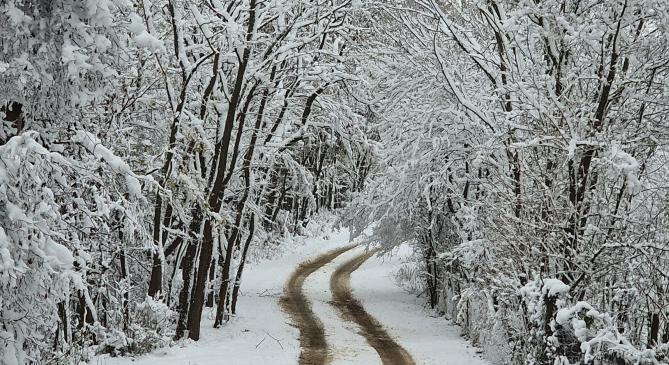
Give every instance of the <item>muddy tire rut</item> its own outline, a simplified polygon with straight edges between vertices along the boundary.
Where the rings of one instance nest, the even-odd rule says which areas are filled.
[[[375,251],[370,251],[357,256],[341,265],[334,273],[331,278],[330,286],[333,296],[333,300],[331,303],[341,314],[344,319],[355,323],[359,325],[361,329],[361,334],[367,341],[370,346],[374,348],[380,357],[384,365],[414,365],[415,363],[409,353],[390,336],[379,322],[367,312],[358,300],[353,296],[350,285],[350,276],[352,272],[356,270],[368,259],[377,252]]]
[[[284,294],[280,300],[280,304],[284,312],[288,314],[294,326],[299,329],[299,339],[301,350],[299,357],[299,365],[322,365],[329,364],[332,360],[332,349],[329,347],[323,325],[313,311],[310,300],[305,296],[303,289],[304,283],[307,277],[347,251],[353,249],[356,245],[352,245],[333,250],[302,263],[298,267],[289,278],[284,288]],[[350,275],[377,251],[369,251],[362,253],[343,263],[335,270],[330,279],[330,288],[333,298],[330,303],[339,313],[343,320],[355,323],[360,329],[360,335],[364,337],[369,345],[377,352],[384,365],[416,365],[409,353],[390,336],[379,322],[367,312],[359,301],[352,294],[350,283]]]
[[[330,359],[328,347],[323,326],[321,322],[312,311],[310,302],[303,292],[303,285],[306,278],[314,272],[345,252],[356,246],[347,246],[333,250],[301,264],[289,278],[284,289],[284,294],[280,301],[283,311],[289,315],[295,327],[299,329],[299,340],[301,348],[301,352],[299,358],[299,365],[318,365],[327,364]]]

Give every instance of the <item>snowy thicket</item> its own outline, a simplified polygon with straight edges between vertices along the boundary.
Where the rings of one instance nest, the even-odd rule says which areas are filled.
[[[340,207],[354,191],[362,189],[371,153],[364,124],[365,116],[350,103],[349,88],[359,81],[348,54],[358,30],[350,21],[359,10],[350,0],[318,2],[317,6],[308,1],[57,0],[53,1],[8,0],[0,4],[0,354],[0,364],[76,363],[102,351],[113,354],[140,353],[182,337],[198,340],[203,307],[214,307],[218,327],[234,314],[246,256],[251,246],[272,245],[286,232],[300,232],[314,211]]]
[[[199,339],[204,307],[211,307],[216,328],[235,314],[247,253],[255,247],[273,247],[281,234],[300,233],[315,211],[342,208],[357,232],[375,221],[375,238],[386,245],[414,241],[421,267],[420,279],[431,306],[462,324],[465,334],[497,362],[510,364],[659,363],[669,358],[669,219],[667,203],[669,88],[669,2],[662,0],[398,0],[394,1],[312,0],[4,0],[0,6],[0,364],[75,363],[101,351],[112,355],[141,353],[179,338]]]
[[[667,362],[669,335],[669,272],[667,204],[667,126],[669,93],[666,87],[669,69],[669,2],[649,0],[583,1],[472,1],[406,0],[369,7],[369,25],[375,32],[359,57],[374,56],[363,70],[370,82],[359,90],[359,99],[368,101],[380,146],[368,190],[350,210],[353,225],[360,230],[369,222],[378,221],[374,238],[387,245],[411,239],[419,251],[425,292],[431,305],[462,325],[465,333],[497,363],[522,364],[626,363],[630,364]]]

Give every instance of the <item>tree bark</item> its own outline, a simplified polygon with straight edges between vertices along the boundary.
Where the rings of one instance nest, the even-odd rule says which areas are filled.
[[[269,88],[265,88],[257,114],[255,123],[247,151],[244,156],[242,170],[243,170],[244,190],[241,198],[237,206],[237,214],[235,224],[232,229],[231,237],[223,260],[224,260],[219,293],[219,301],[214,326],[216,327],[221,325],[228,299],[228,291],[230,276],[230,267],[233,256],[234,245],[232,243],[237,240],[242,221],[244,210],[250,191],[251,176],[250,171],[257,140],[257,134],[262,125],[265,107],[269,96]],[[270,83],[273,81],[275,68],[273,68],[271,74]]]
[[[233,315],[236,314],[236,309],[237,301],[241,284],[241,280],[249,247],[253,239],[255,228],[255,215],[251,214],[249,218],[249,232],[246,240],[245,241],[244,245],[240,259],[240,263],[236,273],[234,285],[232,293],[231,306],[231,312]]]
[[[218,213],[221,207],[225,186],[224,181],[233,126],[236,116],[237,107],[241,97],[241,93],[252,45],[251,44],[255,27],[256,0],[250,0],[248,23],[245,40],[246,40],[242,58],[238,68],[234,87],[227,112],[224,132],[221,141],[217,143],[216,150],[220,151],[213,185],[208,197],[209,210],[214,213]],[[200,325],[205,296],[204,292],[211,262],[213,246],[213,223],[211,217],[204,217],[204,229],[196,280],[188,316],[190,325],[188,336],[195,341],[199,340],[200,334]],[[230,247],[233,242],[229,242]]]

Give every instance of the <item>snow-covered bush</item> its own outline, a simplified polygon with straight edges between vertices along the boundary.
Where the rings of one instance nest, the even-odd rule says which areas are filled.
[[[126,249],[124,238],[130,239],[142,237],[135,223],[139,216],[133,212],[137,205],[125,200],[124,195],[135,194],[134,201],[141,205],[141,188],[137,179],[123,162],[102,146],[84,143],[86,134],[80,134],[79,142],[84,146],[68,150],[81,149],[77,160],[56,152],[51,152],[38,143],[36,132],[25,132],[0,147],[0,263],[0,317],[2,361],[7,364],[39,361],[53,353],[76,352],[73,347],[86,345],[94,333],[100,336],[107,325],[112,332],[130,319],[120,303],[128,289],[117,285],[118,281],[113,270],[115,263],[105,261],[98,253],[110,249],[119,253]],[[154,319],[148,325],[154,330],[163,324]],[[58,339],[47,344],[40,340],[46,337]],[[97,284],[90,287],[88,281],[96,277]],[[92,168],[98,174],[82,174]],[[115,186],[113,182],[118,176],[120,184]]]
[[[76,266],[81,258],[76,256],[68,242],[65,223],[62,217],[62,204],[58,201],[68,192],[70,164],[62,155],[50,152],[35,141],[36,133],[26,133],[11,139],[0,147],[0,354],[0,364],[22,364],[41,359],[45,350],[41,344],[41,339],[47,334],[52,333],[57,322],[57,303],[69,300],[71,287],[85,299],[87,308],[95,312],[82,277]]]
[[[139,355],[148,353],[157,348],[160,348],[170,344],[174,335],[173,330],[177,313],[172,310],[163,302],[155,300],[149,296],[142,302],[138,302],[133,305],[132,312],[132,324],[124,328],[103,330],[99,332],[99,344],[95,346],[98,353],[104,353],[113,356]]]
[[[557,279],[546,278],[532,281],[517,290],[517,295],[510,301],[492,301],[492,297],[484,291],[469,289],[465,290],[459,298],[455,298],[459,310],[455,320],[463,329],[465,335],[476,345],[481,347],[488,358],[496,363],[505,364],[513,364],[517,363],[570,365],[581,364],[656,364],[663,361],[665,349],[661,346],[654,349],[643,349],[636,346],[623,334],[619,332],[619,324],[607,313],[602,313],[585,301],[574,302],[569,293],[569,286]],[[522,356],[518,355],[522,345]]]
[[[620,333],[612,317],[607,313],[600,313],[588,303],[582,301],[561,309],[557,312],[554,320],[551,324],[554,331],[552,338],[558,354],[556,362],[567,364],[581,363],[586,364],[604,364],[610,362],[645,365],[656,364],[661,360],[655,350],[647,349],[640,349],[633,345],[625,335]]]
[[[136,356],[148,353],[156,349],[164,347],[172,343],[172,337],[168,336],[162,335],[153,330],[134,324],[124,330],[110,330],[99,334],[99,344],[90,348],[98,350],[88,355],[99,354],[107,354],[113,357],[118,356]]]
[[[414,294],[418,295],[422,294],[425,290],[425,281],[421,277],[421,271],[414,262],[405,262],[398,268],[395,274],[395,278],[399,286],[403,287],[407,291]]]
[[[175,312],[168,307],[164,302],[158,301],[148,296],[145,301],[135,304],[135,316],[136,324],[143,326],[143,327],[155,329],[159,333],[163,333],[170,328],[169,324],[175,320]]]

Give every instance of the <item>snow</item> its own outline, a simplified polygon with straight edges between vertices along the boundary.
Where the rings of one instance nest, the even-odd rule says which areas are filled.
[[[103,160],[116,172],[125,176],[126,184],[129,193],[133,196],[140,198],[142,197],[141,186],[138,177],[125,162],[123,159],[117,156],[111,151],[102,145],[96,137],[90,133],[79,130],[73,139],[82,145],[97,157]]]
[[[142,18],[138,14],[134,13],[129,16],[131,21],[128,26],[128,28],[134,35],[133,39],[137,45],[141,48],[145,48],[152,52],[156,53],[164,51],[164,43],[146,31]]]
[[[51,267],[60,271],[72,269],[74,261],[74,257],[71,251],[67,247],[52,240],[47,240],[44,250],[46,256],[45,258]]]
[[[82,277],[79,272],[69,271],[69,278],[71,283],[79,292],[82,296],[83,294],[86,305],[86,310],[89,312],[96,322],[98,317],[96,308],[92,300]]]
[[[300,239],[283,241],[285,251],[280,257],[273,260],[249,263],[245,271],[238,305],[239,311],[238,315],[220,329],[213,329],[214,312],[207,308],[203,319],[201,338],[198,342],[185,341],[172,347],[160,350],[156,353],[135,358],[120,358],[100,357],[92,361],[91,365],[154,365],[183,364],[196,365],[219,364],[222,359],[228,359],[234,354],[235,360],[228,363],[240,365],[270,364],[274,365],[289,364],[294,365],[299,354],[298,330],[290,325],[289,320],[279,307],[278,300],[282,295],[284,283],[299,263],[310,257],[348,243],[348,232],[344,230],[333,234],[329,238],[317,238],[304,242]]]
[[[566,325],[569,321],[575,314],[579,313],[584,310],[588,312],[595,311],[589,303],[583,301],[579,301],[573,306],[569,308],[564,308],[559,310],[557,314],[555,319],[556,323],[562,325]]]
[[[14,267],[14,261],[9,250],[11,244],[3,228],[0,226],[0,281],[6,280],[10,270]]]
[[[0,10],[5,12],[11,21],[16,25],[20,25],[23,23],[27,23],[33,20],[22,11],[11,3],[8,3],[4,8]]]
[[[367,311],[385,326],[390,335],[412,355],[417,364],[432,365],[456,364],[461,365],[490,365],[490,363],[479,356],[476,348],[472,347],[460,334],[460,329],[442,317],[435,316],[426,306],[425,300],[400,289],[395,279],[395,274],[399,269],[403,262],[410,261],[411,245],[403,244],[384,256],[373,256],[352,274],[351,286],[355,297],[359,299]]]
[[[11,202],[7,201],[5,204],[5,208],[7,213],[7,217],[12,221],[16,221],[20,220],[25,221],[30,221],[30,219],[26,216],[24,212],[20,207],[16,205]]]
[[[336,310],[328,303],[332,299],[329,287],[330,277],[338,266],[360,254],[362,249],[353,249],[341,255],[325,266],[308,277],[304,286],[305,295],[312,301],[312,310],[323,323],[328,343],[332,350],[332,365],[359,364],[380,364],[380,360],[374,349],[367,344],[365,339],[360,335],[358,326],[350,322],[343,321]]]
[[[348,230],[343,230],[314,239],[285,241],[283,245],[288,247],[279,258],[251,263],[245,273],[239,304],[240,313],[221,329],[212,328],[214,312],[208,311],[203,319],[202,336],[199,342],[185,341],[152,354],[133,358],[112,358],[105,356],[96,358],[91,364],[102,365],[160,365],[179,364],[200,365],[220,363],[221,358],[234,365],[270,364],[274,365],[295,364],[299,355],[298,330],[292,326],[278,304],[285,281],[299,263],[311,257],[348,244]],[[424,308],[423,301],[404,291],[396,283],[393,277],[401,262],[408,254],[408,246],[404,246],[392,256],[373,257],[352,275],[352,285],[355,294],[365,306],[414,357],[417,363],[428,365],[433,364],[488,365],[464,339],[459,336],[459,329],[442,318],[433,317]],[[382,364],[377,354],[358,333],[357,325],[342,320],[337,312],[330,304],[329,278],[337,266],[365,250],[361,246],[343,254],[307,278],[304,285],[305,294],[311,300],[313,311],[323,323],[329,345],[333,348],[332,365],[353,364]]]
[[[549,278],[543,280],[542,293],[549,296],[549,297],[553,297],[560,294],[568,294],[570,287],[558,279]]]
[[[202,30],[204,35],[207,39],[211,39],[214,35],[209,26],[211,21],[206,20],[195,5],[194,3],[189,3],[189,9],[195,19],[197,24]]]
[[[639,187],[638,172],[639,172],[640,164],[633,156],[623,150],[623,148],[619,142],[613,141],[610,146],[610,149],[606,158],[615,172],[619,173],[625,177],[628,184],[628,189],[631,194],[636,193]]]
[[[111,13],[110,8],[110,3],[106,0],[87,0],[86,3],[87,11],[87,15],[90,19],[95,21],[95,25],[100,26],[108,26],[112,25],[114,20]]]
[[[470,266],[475,264],[481,261],[485,254],[486,245],[486,241],[481,239],[466,241],[457,246],[452,252],[445,252],[438,255],[439,259],[448,259],[456,257],[465,265]]]
[[[164,50],[164,46],[163,42],[159,40],[147,32],[142,33],[138,34],[133,38],[139,47],[148,49],[153,52],[160,52]]]
[[[91,66],[85,62],[89,59],[89,58],[80,47],[73,45],[68,39],[62,47],[61,56],[62,60],[65,65],[66,63],[68,67],[68,71],[71,76],[75,76],[79,73],[81,68],[86,68]]]

